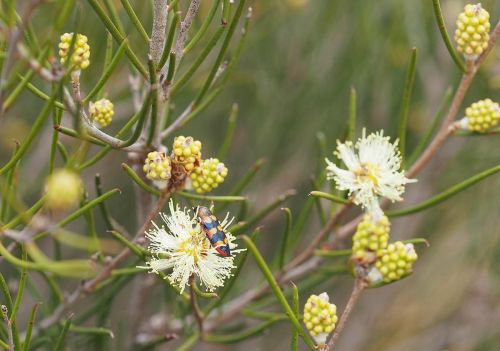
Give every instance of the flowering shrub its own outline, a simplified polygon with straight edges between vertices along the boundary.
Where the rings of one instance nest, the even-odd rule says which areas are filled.
[[[392,224],[393,219],[430,209],[500,170],[498,165],[470,177],[444,191],[429,195],[422,183],[429,175],[421,172],[441,153],[444,143],[456,137],[492,136],[499,131],[500,111],[498,102],[486,97],[467,106],[465,101],[476,75],[487,65],[500,33],[500,23],[492,27],[487,6],[468,4],[457,18],[453,45],[443,20],[456,14],[443,13],[438,0],[432,0],[437,27],[451,58],[462,77],[447,108],[415,143],[410,117],[415,105],[410,102],[417,69],[417,49],[411,49],[397,129],[389,125],[374,132],[357,114],[356,89],[351,89],[349,117],[334,130],[347,130],[342,134],[319,134],[321,155],[284,157],[278,141],[279,160],[272,165],[279,175],[271,186],[271,174],[263,186],[248,187],[264,163],[260,159],[246,172],[242,162],[263,138],[247,140],[239,135],[238,105],[234,103],[226,126],[208,118],[217,98],[232,79],[249,33],[252,11],[245,0],[215,0],[206,5],[200,1],[156,0],[145,2],[87,0],[83,1],[7,1],[2,3],[0,19],[0,121],[19,121],[23,110],[38,113],[9,154],[0,156],[0,301],[3,322],[0,326],[0,348],[11,351],[43,349],[147,350],[164,346],[175,350],[199,349],[204,344],[236,344],[256,336],[286,320],[292,331],[278,341],[290,349],[333,350],[346,327],[352,311],[368,289],[383,288],[417,273],[425,255],[426,238],[400,239],[406,228]],[[257,198],[270,189],[289,182],[295,165],[305,180],[311,171],[306,161],[318,158],[320,165],[307,192],[288,191],[264,204]],[[287,124],[272,129],[274,114],[256,118],[263,131],[286,141],[286,147],[296,147],[295,139],[288,137]],[[347,273],[354,288],[345,302],[338,284],[327,278]],[[258,91],[260,99],[272,95],[273,109],[294,111],[279,104],[280,97],[295,91],[273,91],[271,95]],[[308,7],[308,1],[287,0],[279,4],[292,12]],[[57,17],[40,31],[38,20],[49,8]],[[428,198],[412,206],[405,197],[409,191],[420,192]],[[280,206],[286,219],[282,229],[270,222]],[[18,137],[8,127],[2,128],[2,141]],[[119,294],[127,294],[118,311],[111,309]],[[295,211],[284,206],[291,196],[296,194]],[[317,211],[320,229],[310,213]],[[302,72],[286,72],[295,80]],[[265,78],[261,89],[270,89]],[[305,130],[308,119],[299,121]],[[336,142],[336,151],[327,149]]]

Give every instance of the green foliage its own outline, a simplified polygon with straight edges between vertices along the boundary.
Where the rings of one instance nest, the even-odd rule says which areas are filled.
[[[491,46],[475,61],[464,64],[448,34],[455,17],[462,9],[451,4],[387,1],[317,2],[305,0],[262,1],[228,0],[157,0],[137,2],[127,0],[29,1],[5,0],[0,4],[0,305],[4,306],[0,328],[0,350],[111,350],[200,349],[209,344],[240,350],[248,348],[247,339],[261,338],[265,349],[332,349],[365,286],[371,281],[377,255],[357,263],[349,246],[362,212],[348,191],[337,189],[323,159],[331,159],[335,141],[356,143],[361,130],[385,129],[391,140],[399,139],[403,173],[419,183],[409,184],[404,204],[395,208],[377,192],[376,201],[388,217],[394,217],[394,234],[407,246],[447,240],[459,248],[466,240],[455,233],[456,222],[462,221],[461,231],[480,217],[466,205],[473,199],[474,209],[493,219],[498,160],[492,157],[498,127],[483,134],[460,130],[460,120],[467,102],[495,93],[495,62],[485,61],[500,34],[498,2],[484,1],[492,20]],[[226,227],[238,243],[231,275],[215,292],[195,271],[185,291],[173,282],[172,269],[152,269],[151,260],[176,259],[172,253],[152,253],[145,234],[153,228],[172,230],[159,214],[170,215],[168,201],[188,207],[208,206],[222,223],[227,209],[237,219]],[[229,171],[226,182],[213,193],[197,194],[189,187],[189,162],[177,161],[172,145],[175,136],[193,135],[203,143],[203,155],[215,154]],[[324,290],[331,292],[342,313],[335,333],[324,343],[310,337],[303,325],[300,302]],[[60,168],[75,171],[86,185],[76,208],[50,210],[45,201],[45,178]],[[405,272],[402,294],[432,286],[446,291],[446,279],[419,281],[418,271],[448,265],[450,276],[467,275],[474,263],[461,266],[459,260],[437,261],[420,245],[415,278]],[[69,59],[60,64],[57,50],[59,37],[66,32],[88,35],[91,55],[89,69],[76,70]],[[394,349],[390,323],[357,331],[363,350]],[[166,185],[146,179],[142,167],[149,152],[158,150],[172,165]],[[98,129],[89,118],[89,102],[104,98],[114,101],[115,118],[109,127]],[[370,165],[363,165],[354,178],[379,183]],[[487,347],[492,333],[477,333],[476,347]],[[499,233],[478,225],[488,241],[494,246]],[[353,281],[357,288],[344,305],[342,291]],[[80,54],[73,35],[67,57]],[[406,216],[425,211],[418,226]],[[468,188],[483,181],[473,189],[486,193],[477,200]],[[438,185],[429,173],[424,169],[439,170]],[[336,160],[336,166],[350,172],[351,166]],[[476,260],[478,272],[489,255]],[[447,215],[437,218],[437,204]],[[392,314],[409,319],[405,311]],[[426,238],[410,238],[424,232]],[[463,214],[451,213],[463,207]],[[347,338],[343,347],[351,349]]]

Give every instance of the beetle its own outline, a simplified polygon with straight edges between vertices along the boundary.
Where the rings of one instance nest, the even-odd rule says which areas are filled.
[[[213,248],[223,257],[227,257],[231,256],[229,244],[228,240],[224,231],[218,220],[215,215],[214,216],[208,207],[202,206],[198,206],[192,209],[194,211],[202,230],[205,234]]]

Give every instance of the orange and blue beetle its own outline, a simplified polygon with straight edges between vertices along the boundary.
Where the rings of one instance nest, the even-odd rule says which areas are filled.
[[[228,240],[226,236],[222,227],[217,219],[212,213],[208,207],[202,206],[198,206],[193,209],[197,217],[202,230],[205,234],[213,248],[223,257],[227,257],[231,256],[229,244]]]

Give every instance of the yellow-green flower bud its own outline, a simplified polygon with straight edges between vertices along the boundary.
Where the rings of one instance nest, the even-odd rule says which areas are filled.
[[[72,171],[64,169],[60,169],[53,172],[47,179],[45,185],[45,203],[48,208],[53,210],[60,211],[70,209],[76,205],[80,201],[83,191],[83,184],[81,179],[78,174],[77,174]]]
[[[171,164],[170,159],[164,152],[154,151],[149,153],[148,153],[147,157],[143,166],[143,171],[145,172],[146,178],[152,181],[152,183],[160,189],[164,189],[168,186],[168,182],[171,176]]]
[[[390,223],[387,217],[382,215],[380,218],[375,219],[370,215],[367,214],[359,224],[358,224],[356,232],[353,237],[352,256],[353,260],[359,263],[373,263],[378,256],[382,255],[387,246],[390,232]]]
[[[84,69],[88,67],[90,63],[90,47],[88,44],[88,40],[86,36],[82,34],[77,34],[76,40],[74,41],[74,45],[72,49],[71,48],[72,43],[73,39],[73,33],[66,33],[60,36],[59,51],[60,61],[63,65],[67,59],[68,53],[72,50],[71,61],[70,59],[71,68],[76,70],[80,70]]]
[[[480,133],[485,132],[489,129],[495,127],[499,123],[500,119],[500,107],[498,103],[494,102],[490,99],[485,99],[476,102],[470,105],[465,111],[466,117],[459,121],[459,125],[461,128]]]
[[[182,166],[186,174],[190,174],[194,169],[200,165],[201,159],[201,151],[202,145],[200,141],[195,140],[191,137],[178,136],[174,140],[173,147],[173,151],[172,162],[177,166]]]
[[[304,306],[303,320],[306,327],[318,346],[325,344],[328,336],[335,328],[338,318],[336,305],[329,303],[329,297],[327,293],[323,293],[318,296],[316,295],[311,295]]]
[[[455,39],[458,51],[463,54],[466,60],[476,60],[484,51],[488,47],[489,33],[490,29],[489,14],[479,3],[474,5],[470,4],[466,5],[463,12],[458,16],[456,23],[457,28],[455,32]]]
[[[228,173],[228,170],[222,162],[215,158],[211,158],[203,161],[200,166],[194,169],[190,176],[192,181],[192,185],[197,193],[204,193],[209,192],[221,184],[224,180]]]
[[[114,112],[114,108],[113,104],[110,100],[106,99],[101,99],[95,102],[90,102],[89,109],[90,119],[96,124],[98,128],[103,128],[107,126],[111,123]]]
[[[411,273],[413,264],[418,258],[417,254],[414,248],[413,244],[406,244],[398,240],[397,242],[389,244],[383,255],[375,262],[375,269],[379,272],[370,272],[368,279],[371,281],[371,285],[375,285],[381,283],[381,281],[388,283],[398,280]]]

